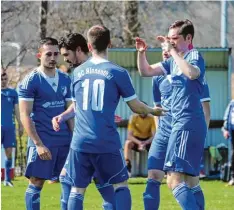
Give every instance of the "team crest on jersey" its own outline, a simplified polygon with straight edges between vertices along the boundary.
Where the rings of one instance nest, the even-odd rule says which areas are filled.
[[[67,92],[67,87],[66,86],[62,86],[61,88],[61,92],[63,96],[66,96]]]
[[[13,100],[9,97],[7,98],[8,102],[11,102]]]

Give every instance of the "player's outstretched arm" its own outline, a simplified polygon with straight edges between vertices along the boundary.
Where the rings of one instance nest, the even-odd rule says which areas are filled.
[[[34,125],[30,117],[30,115],[32,112],[33,103],[32,101],[28,101],[20,100],[19,104],[20,116],[21,121],[28,135],[33,141],[37,149],[37,152],[39,156],[42,160],[51,160],[52,158],[50,151],[44,146],[40,138],[37,133]]]
[[[139,114],[151,114],[155,116],[159,116],[166,115],[164,114],[168,111],[160,107],[158,107],[152,108],[143,103],[137,99],[133,99],[133,100],[127,102],[128,105],[133,112]]]
[[[144,40],[138,37],[135,39],[136,45],[136,49],[138,52],[137,58],[137,62],[138,70],[141,76],[149,77],[158,75],[162,75],[163,73],[159,64],[160,63],[158,63],[151,65],[148,62],[146,58],[146,53],[147,46]]]
[[[74,109],[75,111],[75,106],[73,102],[67,109],[67,110],[60,114],[61,115],[55,116],[52,120],[52,124],[53,128],[55,131],[59,131],[60,129],[60,125],[61,123],[73,118],[74,118],[75,114]],[[71,128],[71,132],[72,130],[73,132],[74,124],[73,122],[73,126],[71,122],[70,121],[70,126],[68,123],[70,130]]]

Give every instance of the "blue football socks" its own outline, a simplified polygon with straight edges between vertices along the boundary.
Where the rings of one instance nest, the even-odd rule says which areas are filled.
[[[26,209],[29,210],[40,210],[40,193],[42,188],[36,186],[31,184],[29,184],[25,194]]]
[[[191,192],[187,185],[183,182],[182,182],[174,188],[172,192],[178,203],[179,203],[183,210],[198,210],[198,208],[194,194]]]
[[[160,202],[160,187],[161,183],[153,179],[148,179],[146,189],[147,190],[143,193],[143,197],[145,210],[158,210]]]
[[[203,192],[199,184],[198,185],[190,189],[191,191],[194,195],[198,206],[199,206],[199,210],[204,210],[205,208],[205,200]]]
[[[130,189],[129,191],[128,187],[120,187],[116,189],[115,192],[116,206],[116,210],[131,210],[131,198]]]

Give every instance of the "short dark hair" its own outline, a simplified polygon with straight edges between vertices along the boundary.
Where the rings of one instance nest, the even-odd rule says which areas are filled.
[[[55,39],[51,37],[45,37],[45,38],[40,40],[38,48],[39,49],[44,45],[58,45],[58,41]]]
[[[83,53],[84,52],[86,55],[89,51],[86,40],[81,34],[77,33],[70,33],[65,36],[60,38],[58,43],[59,49],[64,48],[68,49],[66,50],[76,51],[77,47],[80,47]]]
[[[184,38],[185,39],[188,34],[191,34],[193,40],[194,35],[195,31],[194,33],[194,28],[193,24],[190,20],[186,19],[187,20],[178,20],[174,22],[174,23],[170,25],[169,30],[173,28],[178,28],[176,27],[180,28],[179,30],[179,34],[183,36]]]
[[[92,45],[93,49],[97,50],[97,52],[102,52],[106,50],[110,42],[110,33],[109,29],[104,26],[100,25],[96,25],[94,26],[93,26],[89,29],[87,34],[88,40],[88,42]]]

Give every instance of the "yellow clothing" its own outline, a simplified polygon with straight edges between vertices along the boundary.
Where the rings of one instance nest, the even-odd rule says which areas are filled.
[[[128,126],[128,130],[131,131],[132,131],[134,137],[143,138],[141,139],[146,139],[152,137],[152,135],[155,131],[156,129],[155,124],[154,117],[149,115],[144,118],[143,118],[139,115],[132,115],[129,121]]]

